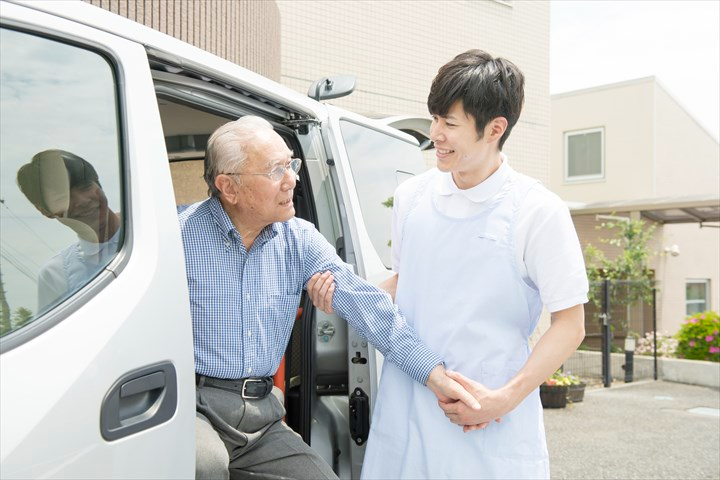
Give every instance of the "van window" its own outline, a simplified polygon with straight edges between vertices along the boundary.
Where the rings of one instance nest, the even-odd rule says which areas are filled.
[[[116,254],[122,242],[121,183],[116,83],[112,67],[104,57],[92,51],[51,39],[4,28],[0,30],[0,218],[0,293],[2,304],[0,335],[16,330],[41,316],[77,293],[98,275]]]
[[[386,267],[391,268],[391,250],[390,245],[392,213],[392,202],[394,191],[401,182],[414,175],[422,172],[424,161],[419,146],[382,132],[343,119],[340,124],[358,195],[365,226],[375,249]]]

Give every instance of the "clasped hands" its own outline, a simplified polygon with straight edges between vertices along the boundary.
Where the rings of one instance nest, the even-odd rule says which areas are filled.
[[[427,387],[431,389],[438,399],[438,404],[450,422],[463,427],[464,432],[486,428],[493,420],[499,423],[506,411],[507,400],[500,390],[491,390],[480,383],[468,378],[457,372],[446,370],[441,364],[432,370],[427,382]]]
[[[438,397],[438,404],[450,422],[463,427],[464,432],[486,428],[492,421],[500,422],[502,416],[510,410],[505,407],[509,403],[500,390],[492,390],[477,382],[457,372],[446,370],[442,365],[438,365],[431,372],[427,381],[427,387]],[[333,313],[332,302],[332,297],[335,287],[334,279],[330,271],[313,275],[309,281],[306,289],[316,307],[327,313]],[[388,282],[388,286],[380,285],[393,295],[397,276],[393,277],[395,282]]]

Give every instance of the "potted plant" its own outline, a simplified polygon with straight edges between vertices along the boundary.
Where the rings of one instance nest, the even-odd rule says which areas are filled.
[[[541,402],[544,408],[564,408],[568,401],[572,402],[581,402],[584,396],[585,384],[577,376],[558,370],[540,386],[540,392]]]
[[[560,377],[561,372],[559,370],[553,374],[553,375],[540,385],[540,397],[543,408],[565,408],[567,404],[568,388],[568,384]]]
[[[586,383],[581,381],[577,376],[573,375],[569,372],[565,375],[569,382],[568,387],[568,401],[572,403],[582,402],[584,398],[584,394]]]

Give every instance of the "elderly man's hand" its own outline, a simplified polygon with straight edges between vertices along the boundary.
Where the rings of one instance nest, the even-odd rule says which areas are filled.
[[[334,310],[332,306],[332,300],[335,287],[334,277],[330,271],[326,271],[322,273],[315,273],[307,283],[306,290],[314,306],[319,309],[328,314],[334,313]]]

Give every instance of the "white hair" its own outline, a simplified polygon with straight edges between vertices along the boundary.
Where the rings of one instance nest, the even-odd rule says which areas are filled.
[[[209,193],[213,196],[219,196],[220,192],[215,185],[215,178],[221,173],[238,171],[247,159],[246,146],[257,136],[258,132],[266,130],[273,130],[272,125],[266,120],[260,117],[248,115],[227,123],[215,130],[208,140],[206,152],[204,177],[209,189]]]

